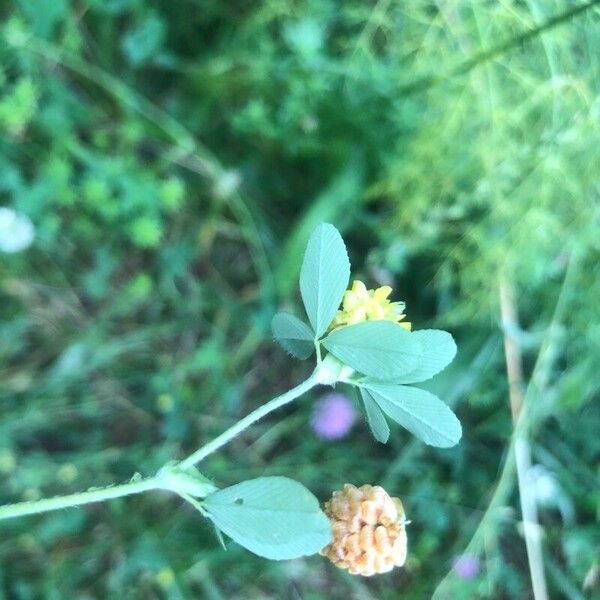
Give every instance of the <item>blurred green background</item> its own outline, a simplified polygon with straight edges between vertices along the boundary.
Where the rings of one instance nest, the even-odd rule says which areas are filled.
[[[460,347],[456,361],[431,385],[459,414],[465,431],[461,444],[452,450],[432,450],[396,427],[387,447],[374,443],[363,420],[340,442],[321,441],[308,426],[315,393],[261,423],[205,463],[204,472],[222,486],[265,473],[298,478],[323,501],[345,482],[379,484],[403,499],[409,520],[409,560],[404,568],[369,580],[350,576],[317,557],[288,562],[266,562],[232,544],[225,553],[202,518],[171,495],[154,494],[0,524],[0,600],[118,598],[361,599],[428,598],[448,574],[453,598],[530,598],[531,592],[513,462],[508,450],[512,431],[497,292],[501,272],[511,280],[522,326],[510,332],[523,350],[534,470],[529,481],[539,505],[546,574],[552,598],[590,598],[598,594],[600,370],[600,3],[559,0],[489,1],[181,0],[177,2],[130,0],[19,0],[0,4],[0,204],[28,216],[36,228],[32,245],[22,252],[0,253],[0,503],[67,493],[153,473],[164,462],[185,455],[255,407],[304,378],[311,366],[294,361],[272,343],[268,323],[279,307],[299,311],[297,276],[307,234],[322,220],[336,224],[347,241],[355,275],[373,287],[391,282],[415,328],[438,327],[452,331]],[[475,534],[480,569],[474,578],[461,578],[452,568]],[[502,476],[503,494],[491,501]]]

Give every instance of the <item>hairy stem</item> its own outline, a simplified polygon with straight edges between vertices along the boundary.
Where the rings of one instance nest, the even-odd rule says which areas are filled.
[[[183,469],[192,467],[219,449],[237,436],[251,425],[271,412],[287,404],[300,396],[309,390],[317,384],[316,370],[309,378],[292,389],[262,405],[211,441],[203,446],[180,463],[179,467]]]
[[[173,491],[181,495],[180,490],[159,473],[157,476],[125,484],[95,489],[84,492],[52,498],[0,506],[0,520],[43,513],[136,494],[151,490],[164,489]],[[261,406],[180,463],[180,468],[190,468],[212,453],[219,449],[261,418],[298,397],[318,383],[316,370],[309,378],[292,389]]]
[[[0,520],[43,513],[60,509],[79,506],[140,493],[151,490],[160,489],[160,480],[154,477],[121,485],[106,487],[69,495],[35,501],[12,504],[0,507]]]

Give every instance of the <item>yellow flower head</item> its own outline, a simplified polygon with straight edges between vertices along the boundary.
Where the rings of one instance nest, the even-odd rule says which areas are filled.
[[[405,317],[404,312],[405,304],[401,302],[391,302],[388,298],[393,289],[389,286],[383,286],[373,290],[368,290],[362,281],[354,280],[351,289],[345,292],[342,302],[342,309],[337,311],[329,330],[370,320],[387,320],[395,322],[407,330],[411,330],[411,323],[407,322],[400,323]]]
[[[407,554],[407,541],[404,511],[400,500],[389,496],[385,490],[379,486],[364,485],[358,488],[350,484],[345,484],[343,490],[334,492],[332,497],[325,505],[325,513],[332,523],[333,541],[320,552],[340,568],[347,569],[350,573],[365,576],[388,572],[396,566],[402,566],[405,562]]]

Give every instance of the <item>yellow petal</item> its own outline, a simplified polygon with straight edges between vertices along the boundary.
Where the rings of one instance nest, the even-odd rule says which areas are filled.
[[[385,316],[383,307],[379,304],[373,301],[369,303],[367,312],[370,319],[375,320],[379,320],[384,319]]]
[[[386,300],[392,291],[392,288],[389,286],[384,286],[377,288],[374,292],[373,296],[376,301],[382,302]]]
[[[356,324],[365,320],[367,315],[366,309],[363,305],[352,312],[352,314],[348,315],[348,324]]]
[[[360,299],[357,296],[353,291],[349,290],[344,293],[343,302],[342,304],[344,311],[352,310],[356,306],[360,303]]]
[[[365,285],[362,281],[358,280],[354,280],[351,290],[355,294],[357,298],[363,299],[367,299],[369,296],[367,289]]]

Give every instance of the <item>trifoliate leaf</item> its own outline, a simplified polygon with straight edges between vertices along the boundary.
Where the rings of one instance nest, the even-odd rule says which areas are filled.
[[[301,320],[290,313],[280,312],[275,315],[271,323],[273,334],[276,340],[284,349],[297,358],[304,359],[308,358],[314,350],[314,333],[310,327]]]
[[[345,245],[338,231],[334,226],[325,223],[318,226],[309,238],[305,253],[300,275],[300,289],[307,315],[317,336],[321,336],[329,326],[341,302],[344,293],[348,285],[350,273],[350,265]]]
[[[406,386],[370,382],[365,384],[366,388],[385,414],[408,430],[428,445],[439,447],[451,447],[458,443],[462,434],[461,424],[448,406],[431,393],[417,388]]]
[[[378,441],[385,444],[389,440],[390,431],[389,426],[386,421],[384,414],[375,401],[366,389],[360,388],[361,394],[365,408],[367,420],[374,437]]]
[[[322,342],[326,349],[330,351],[334,356],[357,371],[378,380],[393,380],[412,371],[418,366],[421,355],[421,348],[419,340],[406,330],[396,323],[383,320],[374,320],[339,328],[331,332]]]
[[[203,507],[217,527],[239,544],[257,555],[274,560],[290,559],[316,553],[331,541],[332,536],[330,522],[320,509],[318,501],[314,495],[298,482],[284,477],[261,477],[238,484],[211,494],[204,500]]]
[[[415,383],[425,381],[429,379],[444,369],[452,361],[456,354],[457,348],[455,343],[450,333],[442,330],[419,330],[413,331],[411,335],[418,339],[422,347],[423,352],[418,366],[412,371],[394,381],[397,383]]]

